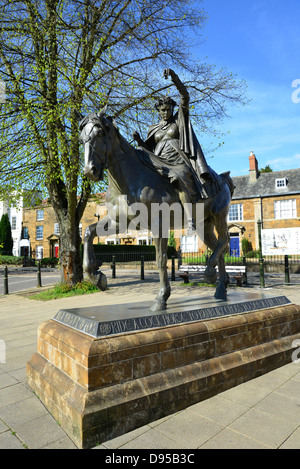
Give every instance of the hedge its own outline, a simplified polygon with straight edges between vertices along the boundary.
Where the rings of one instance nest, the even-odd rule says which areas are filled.
[[[140,261],[143,255],[145,261],[155,261],[156,257],[155,245],[146,246],[148,245],[109,245],[99,244],[94,246],[94,250],[96,257],[104,262],[112,262],[112,256],[115,256],[116,262],[123,262]],[[177,252],[175,248],[171,246],[168,246],[167,253],[169,259],[173,256],[177,257]]]
[[[24,260],[23,257],[8,256],[4,256],[0,255],[0,265],[23,265]]]

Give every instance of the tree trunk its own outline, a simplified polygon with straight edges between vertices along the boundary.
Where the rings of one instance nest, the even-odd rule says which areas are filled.
[[[83,277],[83,269],[81,255],[81,238],[79,234],[79,222],[75,221],[73,225],[65,220],[60,225],[60,254],[61,276],[61,281],[70,284],[75,284],[82,281]]]

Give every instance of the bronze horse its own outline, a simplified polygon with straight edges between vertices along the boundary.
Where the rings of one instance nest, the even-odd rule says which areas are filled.
[[[108,169],[109,185],[106,196],[108,215],[101,221],[102,225],[108,224],[117,230],[122,212],[122,208],[119,202],[125,193],[128,205],[139,203],[147,206],[148,219],[150,231],[151,210],[158,204],[181,204],[178,192],[170,182],[153,168],[145,163],[140,154],[141,150],[135,148],[124,139],[110,118],[105,117],[106,108],[97,113],[91,113],[80,121],[80,141],[84,144],[85,154],[85,161],[84,174],[93,181],[98,182],[103,178],[103,169]],[[229,242],[229,236],[227,224],[227,218],[234,187],[228,172],[218,175],[211,170],[218,183],[219,191],[216,196],[204,199],[200,199],[198,203],[204,204],[204,242],[212,251],[205,273],[205,280],[210,283],[215,283],[217,279],[216,265],[219,269],[219,279],[215,295],[216,299],[227,300],[228,275],[226,273],[223,252]],[[152,312],[166,310],[167,302],[171,292],[167,271],[167,250],[168,238],[161,235],[161,230],[154,240],[156,251],[156,258],[160,279],[160,289],[151,308]],[[99,271],[94,254],[93,241],[97,234],[97,222],[87,228],[84,238],[84,258],[83,265],[85,278],[95,282],[103,291],[106,287],[106,277]]]

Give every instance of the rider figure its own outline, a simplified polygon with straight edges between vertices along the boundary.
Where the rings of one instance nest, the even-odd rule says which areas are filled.
[[[194,230],[194,224],[190,203],[196,203],[203,195],[203,184],[213,182],[212,176],[199,143],[192,128],[189,116],[189,92],[172,69],[166,69],[163,74],[166,79],[170,76],[180,95],[180,103],[178,111],[174,114],[174,108],[177,104],[170,97],[160,98],[157,102],[155,106],[161,116],[161,120],[158,124],[152,125],[149,129],[147,138],[144,142],[137,131],[132,135],[140,147],[144,148],[147,152],[151,154],[151,161],[160,173],[169,178],[170,182],[174,184],[178,187],[181,201],[189,212],[187,213],[189,229]]]

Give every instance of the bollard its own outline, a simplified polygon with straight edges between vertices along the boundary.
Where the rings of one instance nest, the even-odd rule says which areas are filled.
[[[288,255],[285,255],[285,283],[288,284],[290,283],[290,277],[289,260]]]
[[[115,261],[116,257],[114,256],[112,256],[112,262],[111,266],[112,270],[112,278],[116,278],[116,259]]]
[[[171,279],[173,281],[175,281],[175,256],[172,256],[172,264]]]
[[[41,288],[42,287],[41,274],[41,263],[39,260],[38,264],[37,277],[37,288]]]
[[[260,275],[260,286],[261,288],[265,288],[265,281],[264,266],[264,262],[262,250],[262,221],[260,220],[258,220],[257,224],[258,228],[259,248],[260,257],[259,261]]]
[[[9,294],[8,279],[8,269],[6,265],[4,268],[4,295],[8,295]]]
[[[141,256],[141,280],[144,280],[144,256]]]
[[[248,282],[247,277],[247,263],[246,258],[247,257],[243,256],[243,264],[246,268],[245,273],[243,275],[243,283],[245,286]]]
[[[260,286],[261,288],[265,288],[265,283],[264,266],[264,259],[262,258],[259,259],[260,275]]]

